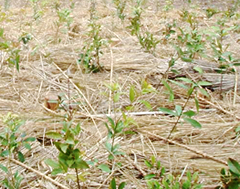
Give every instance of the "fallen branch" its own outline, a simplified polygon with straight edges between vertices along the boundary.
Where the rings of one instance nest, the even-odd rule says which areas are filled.
[[[197,154],[202,156],[204,158],[209,159],[222,164],[227,165],[228,165],[227,162],[216,158],[212,156],[197,150],[191,148],[185,145],[181,144],[178,143],[172,140],[167,139],[163,137],[157,135],[146,131],[138,131],[144,134],[146,134],[154,137],[164,141],[170,144],[174,144],[175,145],[183,148]]]
[[[63,189],[69,189],[69,188],[56,181],[40,172],[28,166],[23,163],[20,162],[20,161],[13,159],[11,159],[9,160],[16,164],[29,170],[33,172],[42,177],[48,181],[52,182],[53,184]]]

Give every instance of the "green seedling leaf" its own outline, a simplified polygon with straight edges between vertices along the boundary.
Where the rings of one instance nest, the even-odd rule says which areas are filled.
[[[157,175],[153,174],[149,174],[144,177],[145,180],[149,180],[155,177]]]
[[[202,68],[201,68],[197,66],[196,65],[193,69],[199,73],[199,74],[203,74],[203,72]]]
[[[187,83],[194,84],[194,82],[190,79],[182,77],[180,77],[176,79]]]
[[[62,139],[62,135],[59,133],[51,131],[50,131],[46,133],[46,136],[52,139]]]
[[[181,57],[181,60],[185,62],[193,62],[193,59],[191,58],[185,57]]]
[[[66,152],[69,146],[69,144],[61,143],[63,144],[59,144],[59,146],[61,149],[63,153],[67,153]]]
[[[209,97],[209,96],[208,92],[204,89],[203,88],[199,88],[199,90],[204,96]]]
[[[200,123],[194,119],[188,118],[184,118],[184,122],[185,121],[189,123],[194,127],[197,128],[201,128],[202,127]]]
[[[20,162],[24,162],[25,161],[24,154],[23,156],[22,152],[19,151],[18,154],[18,158]]]
[[[52,167],[53,169],[57,169],[61,167],[60,166],[58,162],[54,161],[51,159],[46,159],[44,162],[48,165]]]
[[[195,96],[194,101],[195,99],[195,105],[198,113],[199,111],[199,102],[197,98]]]
[[[64,173],[65,171],[61,168],[57,168],[59,169],[53,169],[52,173],[51,173],[53,176],[59,174],[60,173]]]
[[[29,150],[31,149],[31,145],[29,143],[23,142],[24,147]]]
[[[239,178],[240,174],[240,166],[238,162],[231,158],[229,158],[228,161],[228,166],[231,172],[238,176]]]
[[[177,116],[180,116],[182,113],[182,107],[178,105],[177,106],[176,104],[175,109]]]
[[[113,178],[110,183],[109,189],[116,189],[117,188],[115,178]]]
[[[131,103],[133,103],[135,99],[136,94],[135,87],[133,85],[130,87],[129,94],[129,98]]]
[[[173,111],[167,108],[159,108],[159,112],[160,111],[167,114],[174,116],[177,116],[177,114]]]
[[[145,106],[148,110],[152,110],[152,106],[151,105],[148,101],[144,100],[139,100],[139,102],[145,105]]]
[[[172,89],[165,80],[162,80],[162,82],[167,89],[169,93],[169,100],[170,102],[174,100],[174,94],[172,90]]]
[[[151,169],[152,167],[153,169],[153,165],[147,160],[144,161],[144,162],[147,167]]]
[[[189,87],[179,82],[172,80],[168,80],[171,82],[175,84],[184,89],[188,89]]]
[[[183,189],[187,189],[191,188],[191,181],[187,180],[183,183],[182,188]]]
[[[33,142],[37,139],[34,137],[29,137],[24,140],[26,142]]]
[[[101,164],[97,167],[100,169],[104,172],[111,173],[111,171],[108,165],[104,164]]]
[[[240,132],[240,126],[238,126],[235,130],[236,133]]]
[[[189,117],[195,116],[196,114],[194,111],[190,110],[188,111],[183,113],[183,115],[185,115]]]
[[[70,168],[85,169],[89,168],[89,166],[86,161],[82,160],[83,159],[78,159]]]
[[[6,173],[8,173],[8,168],[1,164],[0,165],[0,169]]]
[[[115,95],[114,93],[113,100],[114,102],[118,102],[120,98],[120,93],[116,93]]]
[[[211,86],[212,84],[212,83],[205,81],[199,81],[197,84],[200,86]]]
[[[120,185],[118,187],[118,189],[124,189],[125,185],[126,187],[126,182],[124,182],[120,183]]]

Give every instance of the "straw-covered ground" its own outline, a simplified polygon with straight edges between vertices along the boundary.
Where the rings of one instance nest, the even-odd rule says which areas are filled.
[[[225,11],[229,10],[233,4],[228,1],[193,1],[189,4],[186,0],[168,1],[146,0],[142,6],[144,11],[141,16],[142,28],[146,31],[150,31],[159,41],[154,54],[146,52],[140,45],[136,36],[132,36],[129,27],[135,1],[128,1],[125,9],[126,19],[122,22],[117,16],[116,7],[111,0],[97,0],[95,7],[98,18],[97,23],[101,25],[101,37],[109,42],[102,47],[103,54],[99,57],[103,70],[97,73],[84,73],[81,65],[77,64],[83,46],[89,41],[88,37],[91,1],[83,0],[74,1],[50,0],[29,1],[25,0],[10,2],[8,10],[4,10],[4,1],[1,0],[0,27],[4,29],[4,37],[0,38],[1,42],[8,41],[12,48],[20,49],[19,73],[8,61],[11,51],[0,47],[0,115],[6,115],[9,111],[27,122],[19,129],[26,132],[27,136],[36,137],[36,141],[31,143],[31,151],[24,149],[25,160],[22,164],[13,160],[10,164],[13,171],[18,170],[24,178],[20,188],[73,188],[77,188],[76,182],[66,175],[76,173],[69,169],[68,174],[51,175],[51,169],[44,161],[49,158],[57,160],[58,152],[51,139],[45,135],[48,131],[60,132],[66,111],[60,109],[51,111],[44,106],[44,100],[49,96],[56,96],[63,93],[71,97],[71,101],[79,104],[73,116],[73,126],[80,122],[82,131],[78,137],[79,141],[78,148],[83,152],[83,159],[87,161],[97,160],[96,165],[90,165],[89,169],[79,171],[86,174],[86,182],[81,182],[82,188],[108,188],[110,180],[115,176],[117,183],[126,182],[126,188],[147,188],[145,176],[152,171],[144,164],[144,160],[149,160],[154,155],[166,169],[166,172],[175,175],[182,175],[184,180],[187,171],[199,173],[199,181],[204,187],[221,185],[220,176],[220,170],[227,167],[228,157],[239,161],[240,148],[238,136],[235,131],[239,124],[240,114],[238,110],[240,101],[236,88],[237,72],[223,76],[231,81],[226,82],[223,88],[221,96],[219,90],[208,91],[210,95],[206,98],[199,94],[199,113],[193,118],[203,125],[201,129],[195,128],[181,119],[168,141],[167,137],[178,118],[157,111],[160,106],[174,110],[176,104],[183,106],[187,100],[187,91],[170,83],[175,96],[174,101],[169,101],[167,90],[161,83],[162,75],[168,71],[168,61],[177,54],[173,44],[180,31],[177,27],[189,29],[189,23],[182,19],[184,10],[194,13],[199,31],[203,32],[217,25],[217,20],[224,16],[222,12],[207,18],[205,9],[209,8]],[[107,130],[104,123],[108,122],[106,113],[114,119],[123,119],[120,111],[125,111],[136,123],[129,125],[128,130],[133,130],[135,134],[124,134],[116,137],[115,142],[119,144],[121,150],[125,155],[116,156],[114,161],[109,161],[105,144],[107,140]],[[198,80],[198,74],[192,70],[192,65],[199,65],[207,72],[202,78],[215,83],[212,88],[219,88],[219,75],[213,70],[208,68],[216,66],[214,62],[205,57],[195,56],[193,63],[188,63],[178,59],[174,68],[185,77]],[[223,47],[232,53],[235,58],[239,58],[240,40],[239,29],[229,31],[222,41]],[[67,29],[64,20],[59,27],[55,24],[59,19],[56,12],[57,8],[71,10],[70,16],[73,20]],[[239,25],[239,9],[235,9],[235,15],[228,20],[223,27],[229,27]],[[112,99],[116,92],[109,90],[108,86],[114,83],[118,84],[119,100],[114,103]],[[129,90],[132,85],[139,93],[134,102],[129,101]],[[147,82],[153,91],[145,94],[140,94],[143,80]],[[176,31],[169,39],[164,38],[168,27],[176,22],[172,29]],[[196,110],[194,98],[190,98],[185,110]],[[109,174],[97,167],[101,164],[107,164],[112,170]],[[32,37],[26,45],[19,39],[27,34]],[[209,44],[204,51],[209,56],[214,53]],[[3,133],[6,126],[1,120],[0,127]],[[0,163],[6,165],[8,160],[1,158]],[[74,9],[70,8],[70,3],[75,3]],[[121,167],[117,166],[114,162],[121,162]],[[5,178],[5,174],[1,172],[1,180]],[[150,103],[151,111],[146,107]],[[131,104],[132,110],[126,110]]]

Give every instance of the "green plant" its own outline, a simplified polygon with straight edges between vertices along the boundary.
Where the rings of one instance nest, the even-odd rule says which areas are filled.
[[[126,5],[126,0],[113,0],[114,5],[116,6],[117,12],[118,17],[120,18],[122,22],[123,22],[126,16],[124,13],[124,12]]]
[[[162,166],[159,160],[157,160],[155,156],[151,156],[151,160],[146,160],[144,161],[150,173],[145,176],[144,179],[145,179],[147,183],[148,189],[201,189],[203,185],[199,184],[199,179],[198,174],[196,171],[193,175],[188,171],[186,174],[186,180],[182,179],[183,174],[174,176],[173,175],[169,173],[168,175],[166,172],[165,167]]]
[[[224,169],[226,168],[221,169],[221,175],[220,177],[222,182],[222,186],[219,186],[216,188],[221,189],[236,189],[240,187],[240,166],[238,162],[233,159],[229,158],[228,161],[228,170]]]
[[[198,113],[199,107],[199,103],[197,98],[197,94],[199,90],[204,96],[208,96],[208,94],[206,90],[201,87],[203,86],[207,86],[211,85],[211,83],[204,81],[195,82],[190,79],[186,78],[180,78],[182,77],[178,78],[177,79],[177,80],[182,81],[188,84],[188,85],[183,84],[177,81],[172,80],[168,80],[171,82],[179,86],[179,87],[183,88],[187,90],[187,98],[183,106],[179,105],[175,105],[175,110],[171,110],[167,108],[159,108],[159,110],[167,114],[178,118],[171,130],[168,136],[168,138],[170,137],[172,132],[175,131],[177,125],[180,121],[182,117],[185,122],[192,124],[191,125],[196,128],[201,128],[201,124],[196,120],[192,118],[197,114],[192,110],[185,111],[186,108],[189,101],[194,93],[195,91],[195,103],[197,111]],[[174,100],[174,95],[173,91],[171,87],[167,82],[166,80],[162,80],[162,82],[166,89],[169,96],[169,100],[172,101]]]
[[[11,113],[8,113],[8,114],[4,116],[0,116],[5,126],[4,130],[0,135],[0,143],[1,141],[0,150],[0,155],[1,157],[5,157],[7,160],[6,165],[0,164],[0,169],[6,174],[5,179],[1,181],[3,185],[7,188],[12,189],[20,188],[22,179],[24,178],[18,173],[18,171],[13,172],[12,170],[11,163],[11,159],[17,159],[22,162],[26,161],[25,160],[23,153],[21,152],[23,148],[24,147],[29,150],[31,149],[31,145],[28,143],[35,141],[35,137],[26,137],[25,133],[20,131],[19,129],[25,122],[18,117],[18,116]]]
[[[80,181],[85,181],[84,175],[86,175],[86,173],[79,174],[79,169],[83,170],[89,168],[89,166],[85,160],[83,160],[83,152],[80,151],[78,146],[79,142],[78,138],[77,137],[81,131],[80,124],[78,124],[74,127],[72,127],[72,121],[68,121],[63,123],[63,128],[61,132],[61,133],[53,131],[48,131],[47,136],[55,140],[54,144],[57,149],[58,149],[59,153],[58,157],[58,161],[55,161],[51,159],[47,159],[45,162],[53,168],[52,175],[56,175],[60,173],[67,173],[69,168],[70,169],[74,169],[75,171],[75,178],[74,175],[68,176],[73,179],[77,181],[78,188],[80,189]]]
[[[124,134],[124,130],[125,126],[123,121],[121,120],[114,121],[112,118],[108,117],[107,116],[109,124],[107,123],[105,123],[105,125],[108,131],[108,140],[105,144],[107,151],[108,149],[109,154],[108,158],[109,160],[113,160],[115,158],[113,157],[119,155],[123,155],[126,153],[119,151],[120,145],[115,143],[116,137],[118,137],[120,135]]]
[[[113,178],[110,183],[109,188],[110,189],[123,189],[125,187],[126,183],[125,182],[121,182],[118,187],[115,179],[116,178]]]
[[[37,20],[43,16],[43,11],[41,10],[40,9],[38,5],[39,0],[30,0],[31,4],[33,8],[33,16],[34,20]]]
[[[4,29],[2,28],[0,28],[0,50],[7,53],[8,57],[6,60],[9,64],[10,65],[14,65],[16,68],[18,72],[19,70],[20,53],[21,50],[19,48],[19,44],[12,41],[7,40],[4,36]]]
[[[79,56],[80,56],[78,63],[83,66],[83,69],[85,73],[95,73],[103,70],[103,68],[101,64],[100,63],[100,55],[104,53],[102,51],[101,49],[104,44],[106,44],[106,41],[102,39],[102,37],[100,35],[101,29],[101,25],[97,23],[97,18],[96,14],[95,5],[93,2],[92,5],[90,9],[90,22],[88,26],[89,26],[90,30],[87,35],[88,35],[88,40],[84,43],[86,43],[82,49],[82,51]]]
[[[157,40],[153,35],[153,34],[148,31],[143,32],[142,28],[141,19],[141,15],[143,11],[142,6],[142,0],[137,0],[136,5],[134,8],[133,14],[133,18],[130,19],[130,25],[126,28],[130,29],[131,33],[131,35],[135,35],[138,39],[139,42],[143,49],[147,50],[146,51],[151,53],[154,54],[157,44],[160,43],[160,40]]]

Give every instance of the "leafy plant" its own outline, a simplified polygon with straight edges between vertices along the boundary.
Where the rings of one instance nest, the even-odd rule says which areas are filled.
[[[4,29],[2,28],[0,28],[0,50],[7,53],[8,57],[6,60],[9,64],[10,65],[14,65],[16,68],[18,72],[19,70],[20,54],[19,44],[12,41],[7,40],[4,36]]]
[[[78,147],[79,139],[78,141],[77,137],[81,131],[80,124],[77,124],[76,127],[72,127],[72,122],[70,121],[68,122],[64,122],[62,131],[60,133],[53,131],[48,132],[46,135],[51,138],[55,140],[54,144],[57,149],[58,149],[59,153],[58,157],[58,161],[55,161],[51,159],[47,159],[45,162],[53,168],[52,175],[56,175],[60,173],[67,173],[69,168],[70,169],[74,169],[75,171],[75,178],[77,182],[78,188],[80,189],[80,181],[85,181],[84,176],[86,173],[79,174],[79,169],[83,170],[89,168],[89,166],[85,160],[83,160],[83,152],[80,151]]]
[[[143,32],[142,30],[141,17],[143,10],[141,6],[142,6],[142,0],[137,0],[136,5],[134,8],[133,14],[133,18],[130,19],[130,25],[126,28],[129,28],[131,32],[131,35],[135,35],[137,37],[140,44],[146,51],[154,54],[154,52],[158,43],[161,41],[159,40],[158,40],[148,31]]]
[[[174,176],[173,175],[169,173],[168,175],[166,172],[165,167],[162,166],[159,160],[157,160],[155,156],[151,156],[151,160],[144,160],[145,164],[150,172],[149,174],[148,174],[144,177],[147,183],[148,189],[201,189],[203,185],[199,184],[199,179],[198,174],[196,171],[193,175],[188,171],[186,174],[186,180],[180,179],[180,175]]]
[[[240,187],[240,166],[238,162],[233,159],[229,158],[228,161],[228,170],[224,169],[226,168],[221,169],[221,177],[220,177],[222,182],[222,186],[219,186],[216,188],[221,189],[227,189],[225,188],[232,189],[236,189]]]
[[[124,12],[126,5],[126,0],[113,0],[114,5],[116,6],[117,12],[118,17],[120,18],[122,22],[123,22],[126,16],[124,13]]]
[[[190,79],[186,78],[176,78],[180,81],[182,81],[190,85],[191,86],[188,86],[177,81],[171,80],[170,81],[175,84],[185,89],[187,89],[187,99],[184,104],[183,106],[179,105],[175,105],[175,110],[171,110],[167,108],[159,108],[160,111],[172,116],[177,117],[177,120],[171,130],[169,134],[168,138],[170,137],[172,132],[176,129],[177,124],[180,122],[180,121],[182,117],[184,121],[191,124],[193,127],[197,128],[201,128],[201,125],[197,120],[193,119],[193,116],[197,115],[195,114],[197,113],[192,110],[184,111],[191,97],[195,90],[196,93],[197,94],[197,88],[203,95],[208,96],[208,94],[206,90],[201,87],[203,86],[207,86],[211,85],[211,83],[204,81],[195,82]],[[166,80],[162,80],[163,85],[164,85],[168,92],[169,96],[169,100],[172,101],[174,100],[174,94],[172,89],[168,83],[167,84]],[[195,96],[195,103],[197,111],[199,110],[199,103],[196,95]]]
[[[118,136],[123,134],[125,126],[123,121],[121,120],[114,121],[112,118],[108,117],[107,116],[109,124],[107,123],[105,123],[105,125],[108,131],[108,140],[105,145],[107,150],[108,150],[109,154],[108,158],[109,160],[113,160],[114,158],[114,156],[123,155],[124,155],[124,152],[122,152],[119,150],[120,146],[118,143],[116,145],[115,141]]]
[[[6,174],[5,179],[1,181],[4,186],[11,189],[20,188],[21,182],[23,178],[18,172],[18,171],[13,172],[10,164],[11,158],[16,159],[17,159],[22,162],[26,161],[25,160],[23,153],[21,152],[23,147],[24,147],[29,150],[31,149],[31,145],[28,143],[35,141],[35,137],[26,137],[26,134],[20,131],[19,129],[25,122],[18,117],[18,116],[14,114],[8,113],[8,114],[4,116],[0,116],[5,126],[4,133],[3,131],[0,135],[0,143],[1,141],[0,150],[0,156],[3,157],[7,158],[7,162],[6,165],[0,164],[0,169]]]
[[[102,46],[107,42],[101,38],[103,37],[100,36],[101,29],[101,25],[97,23],[97,20],[95,6],[91,6],[92,8],[90,9],[91,17],[89,25],[90,30],[87,35],[88,35],[88,41],[87,39],[86,44],[82,49],[82,51],[79,56],[80,56],[78,63],[83,66],[85,73],[95,73],[103,70],[103,68],[100,63],[100,55],[104,53],[101,50]]]
[[[115,179],[116,178],[113,178],[110,183],[109,188],[110,189],[123,189],[125,187],[126,183],[125,182],[121,182],[118,187]]]

